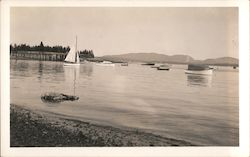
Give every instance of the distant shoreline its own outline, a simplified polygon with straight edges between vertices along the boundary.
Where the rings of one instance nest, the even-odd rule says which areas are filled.
[[[194,63],[183,63],[167,62],[159,62],[156,61],[152,63],[161,64],[159,63],[163,64],[165,63],[172,64],[181,65],[196,64]],[[228,64],[208,64],[211,66],[219,66],[230,67],[234,67],[234,66],[238,68],[239,66],[240,65]],[[107,60],[112,62],[115,63],[148,63],[146,62],[132,61],[128,62],[124,61],[119,61]],[[98,59],[98,57],[96,58],[86,59],[87,61],[94,62],[101,62],[105,60],[106,59]],[[37,59],[21,58],[10,57],[11,60],[29,60],[40,61]],[[46,61],[61,62],[65,62],[62,60],[39,60],[42,61]]]
[[[140,130],[128,130],[116,128],[109,126],[105,126],[93,124],[86,122],[67,118],[55,114],[33,110],[29,108],[23,107],[17,105],[11,104],[10,107],[10,146],[13,147],[81,147],[94,147],[98,146],[102,147],[129,146],[194,146],[194,144],[186,141],[169,138],[167,138],[149,133],[146,133]]]

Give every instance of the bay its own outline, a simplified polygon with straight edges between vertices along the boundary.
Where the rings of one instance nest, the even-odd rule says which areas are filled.
[[[11,103],[25,106],[36,109],[74,117],[84,121],[122,128],[132,128],[139,129],[159,135],[188,141],[200,145],[223,146],[239,146],[239,72],[231,67],[218,67],[212,76],[194,75],[185,74],[186,65],[174,65],[170,71],[159,71],[149,66],[143,66],[138,63],[133,63],[128,66],[121,66],[117,63],[115,67],[109,67],[99,66],[94,63],[82,63],[78,68],[74,67],[65,67],[62,62],[37,61],[25,60],[10,60],[10,99]],[[57,92],[66,94],[79,96],[79,101],[67,101],[59,103],[44,103],[41,99],[41,95],[48,92]]]

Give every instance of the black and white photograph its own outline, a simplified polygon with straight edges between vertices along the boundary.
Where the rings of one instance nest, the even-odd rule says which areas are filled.
[[[177,148],[216,147],[240,147],[240,96],[239,87],[240,83],[239,22],[239,7],[188,7],[122,6],[118,7],[106,6],[11,6],[9,10],[9,105],[9,148],[67,148],[71,147],[90,148],[128,147],[133,148]]]

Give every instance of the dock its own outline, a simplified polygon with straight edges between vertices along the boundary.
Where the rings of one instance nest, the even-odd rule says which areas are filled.
[[[16,59],[33,60],[50,61],[63,61],[65,59],[66,55],[66,53],[60,52],[49,52],[41,51],[43,52],[35,51],[11,51],[10,56],[11,59]]]

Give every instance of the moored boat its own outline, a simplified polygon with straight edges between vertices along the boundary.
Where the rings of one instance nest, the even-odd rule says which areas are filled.
[[[171,66],[167,64],[163,64],[164,65],[160,65],[158,68],[157,66],[157,70],[170,70],[170,68]]]
[[[125,63],[121,63],[121,66],[128,66],[128,63],[126,61]]]
[[[148,65],[148,66],[152,65],[152,66],[156,64],[154,63],[150,62],[148,63],[144,63],[140,65]]]
[[[189,63],[188,68],[189,69],[185,70],[185,73],[190,74],[205,75],[212,75],[213,73],[213,68],[211,68],[207,65],[199,64],[190,64]]]
[[[109,61],[104,61],[99,63],[95,64],[97,65],[102,66],[115,66],[115,64]]]
[[[79,66],[80,64],[79,52],[77,50],[77,36],[76,38],[76,42],[75,49],[72,48],[74,47],[71,48],[64,61],[64,66]]]

